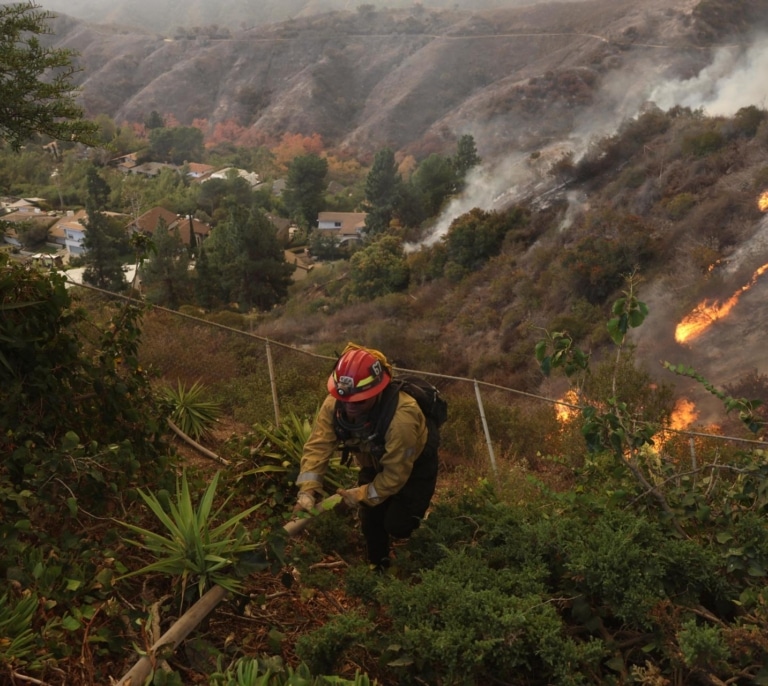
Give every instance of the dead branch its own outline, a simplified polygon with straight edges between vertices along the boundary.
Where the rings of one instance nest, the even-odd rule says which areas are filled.
[[[142,686],[160,661],[168,658],[179,645],[226,596],[228,592],[220,586],[215,585],[196,603],[179,618],[163,636],[156,640],[146,655],[141,657],[133,667],[118,681],[109,680],[115,686]],[[303,530],[315,515],[331,509],[341,501],[340,495],[332,495],[320,503],[312,513],[289,521],[283,527],[288,536],[295,536]]]

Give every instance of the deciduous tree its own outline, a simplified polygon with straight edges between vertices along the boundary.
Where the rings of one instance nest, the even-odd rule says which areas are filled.
[[[409,281],[409,271],[400,240],[394,236],[385,236],[354,254],[350,259],[350,278],[348,291],[352,296],[367,300],[392,292],[396,292],[406,288]]]

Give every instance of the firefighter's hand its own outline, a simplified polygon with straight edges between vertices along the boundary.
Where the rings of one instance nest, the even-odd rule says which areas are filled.
[[[308,491],[302,491],[298,494],[296,502],[293,508],[293,513],[297,514],[301,512],[310,512],[315,508],[316,502],[316,492],[312,490]]]
[[[351,509],[355,509],[360,506],[362,500],[364,500],[367,494],[368,487],[366,483],[365,485],[350,489],[338,489],[336,493],[342,497],[341,505]]]

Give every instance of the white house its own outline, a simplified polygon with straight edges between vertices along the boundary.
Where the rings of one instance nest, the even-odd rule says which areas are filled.
[[[365,225],[366,213],[340,212],[320,212],[318,215],[318,223],[317,228],[321,235],[326,236],[333,236],[339,245],[349,242],[354,242],[362,240],[362,232]]]

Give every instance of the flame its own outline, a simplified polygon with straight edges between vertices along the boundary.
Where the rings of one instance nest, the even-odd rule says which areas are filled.
[[[742,294],[751,288],[762,274],[768,270],[768,263],[756,270],[752,276],[749,283],[743,286],[724,302],[718,301],[705,300],[701,303],[677,325],[675,332],[675,338],[678,343],[684,343],[699,336],[715,322],[727,316],[737,303]]]
[[[670,418],[670,428],[677,430],[684,430],[693,424],[700,415],[694,403],[686,398],[678,398]]]
[[[578,392],[574,388],[565,393],[555,405],[555,409],[559,423],[566,423],[578,414],[579,410],[573,406],[578,405],[579,397]]]
[[[761,212],[768,212],[768,190],[763,192],[760,196],[758,200],[758,206]]]

